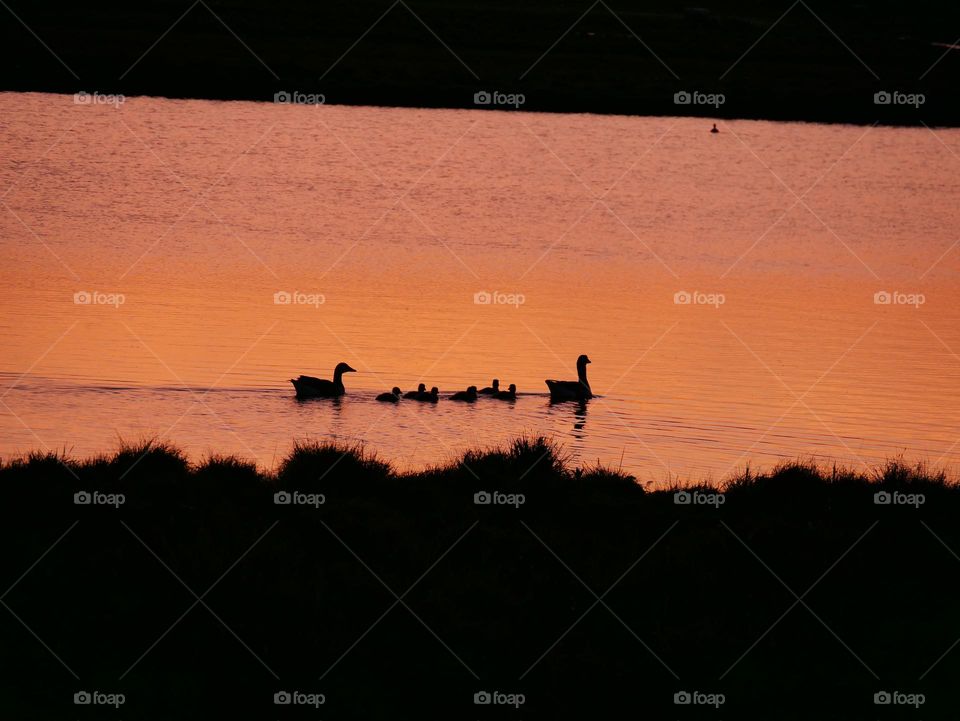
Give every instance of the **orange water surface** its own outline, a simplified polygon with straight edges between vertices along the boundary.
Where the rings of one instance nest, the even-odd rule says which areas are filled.
[[[869,467],[897,455],[955,470],[960,455],[960,131],[728,121],[713,136],[704,120],[480,111],[327,107],[132,98],[117,106],[74,104],[72,96],[4,93],[0,95],[0,327],[0,455],[55,448],[86,456],[147,435],[171,440],[197,459],[210,452],[236,453],[271,468],[297,438],[359,439],[401,468],[417,468],[524,433],[545,433],[563,443],[577,462],[620,465],[648,481],[721,479],[748,463],[756,469],[799,456]],[[517,402],[386,406],[372,399],[392,386],[439,385],[442,395],[495,377],[520,388]],[[296,402],[288,379],[301,373],[329,376],[338,360],[356,367],[341,401]],[[575,378],[574,360],[588,353],[595,399],[586,406],[549,404],[543,378]]]

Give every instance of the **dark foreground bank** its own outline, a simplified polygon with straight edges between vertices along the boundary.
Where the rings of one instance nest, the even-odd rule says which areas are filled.
[[[224,99],[272,100],[277,92],[324,98],[328,103],[423,107],[482,108],[661,115],[940,125],[960,125],[960,101],[955,90],[960,69],[960,5],[929,0],[770,2],[730,0],[693,4],[676,0],[625,0],[621,2],[414,0],[335,0],[319,3],[302,0],[212,0],[200,2],[94,0],[90,2],[9,0],[0,11],[4,42],[0,44],[0,89]]]
[[[398,719],[459,718],[692,718],[763,719],[956,718],[960,575],[960,489],[942,475],[893,463],[871,476],[793,463],[765,475],[745,473],[723,486],[650,491],[620,471],[568,468],[560,452],[542,439],[525,439],[499,451],[468,453],[457,464],[405,476],[358,448],[299,445],[272,476],[234,458],[215,458],[192,467],[175,448],[145,444],[85,463],[39,454],[1,467],[3,552],[0,558],[0,715],[20,719],[85,718],[159,719],[246,718]]]

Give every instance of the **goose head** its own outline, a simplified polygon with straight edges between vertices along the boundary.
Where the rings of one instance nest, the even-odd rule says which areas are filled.
[[[334,370],[334,375],[337,376],[347,372],[355,372],[357,371],[346,363],[341,362],[337,364]]]
[[[401,394],[401,389],[398,387],[393,387],[391,393],[396,396],[400,396]]]
[[[516,394],[516,385],[514,384],[510,384],[508,388],[508,392],[512,394]]]
[[[417,392],[422,393],[426,392],[426,388],[425,384],[421,383],[418,385]]]
[[[430,395],[435,397],[438,396],[439,392],[439,388],[435,386],[431,388]]]
[[[578,381],[589,391],[590,387],[587,378],[586,365],[592,362],[590,360],[587,355],[580,355],[577,360]]]
[[[498,390],[499,388],[499,379],[495,378],[492,381],[492,386],[494,390]]]

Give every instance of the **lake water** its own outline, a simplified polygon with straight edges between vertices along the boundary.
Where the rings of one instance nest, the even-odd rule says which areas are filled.
[[[118,105],[75,104],[72,96],[0,93],[0,327],[0,455],[57,447],[82,456],[115,449],[118,442],[155,434],[182,446],[196,459],[210,452],[236,453],[272,467],[298,437],[360,440],[402,468],[417,468],[527,432],[555,436],[579,462],[619,465],[654,483],[670,478],[718,480],[748,463],[756,469],[799,457],[870,466],[897,455],[956,470],[960,455],[960,131],[732,121],[713,136],[704,120],[474,111],[292,106],[135,98]],[[517,402],[386,406],[372,399],[392,386],[438,385],[444,394],[495,378],[520,388]],[[355,366],[342,401],[296,402],[288,378],[304,373],[329,377],[338,360]],[[574,404],[549,405],[543,378],[576,378],[575,358],[590,355],[590,382],[598,396],[584,410]],[[294,303],[275,303],[276,293],[289,293]]]

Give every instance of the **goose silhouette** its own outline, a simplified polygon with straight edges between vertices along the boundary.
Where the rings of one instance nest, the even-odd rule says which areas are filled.
[[[403,398],[408,399],[417,399],[419,395],[426,393],[426,387],[424,383],[420,383],[417,390],[408,392],[403,395]]]
[[[450,396],[450,400],[469,402],[474,402],[477,398],[477,390],[476,386],[469,386],[466,391],[459,391]]]
[[[375,400],[382,402],[398,403],[401,396],[401,391],[399,387],[394,387],[390,393],[382,393],[377,396]]]
[[[429,393],[425,392],[418,394],[414,399],[423,402],[437,403],[439,399],[439,391],[437,387],[432,387]]]
[[[500,391],[494,396],[496,399],[503,400],[512,401],[516,399],[516,384],[510,384],[507,391]]]
[[[499,384],[499,379],[493,378],[491,387],[485,387],[477,392],[481,395],[489,395],[494,396],[500,391]]]
[[[300,375],[297,379],[290,379],[296,390],[297,399],[323,397],[332,398],[344,395],[345,389],[342,379],[342,375],[347,372],[357,372],[346,363],[341,362],[334,368],[333,381],[304,375]]]
[[[585,355],[580,355],[576,362],[578,377],[578,381],[561,381],[548,379],[545,382],[548,387],[552,401],[578,400],[585,400],[594,397],[587,379],[586,366],[592,361]]]

